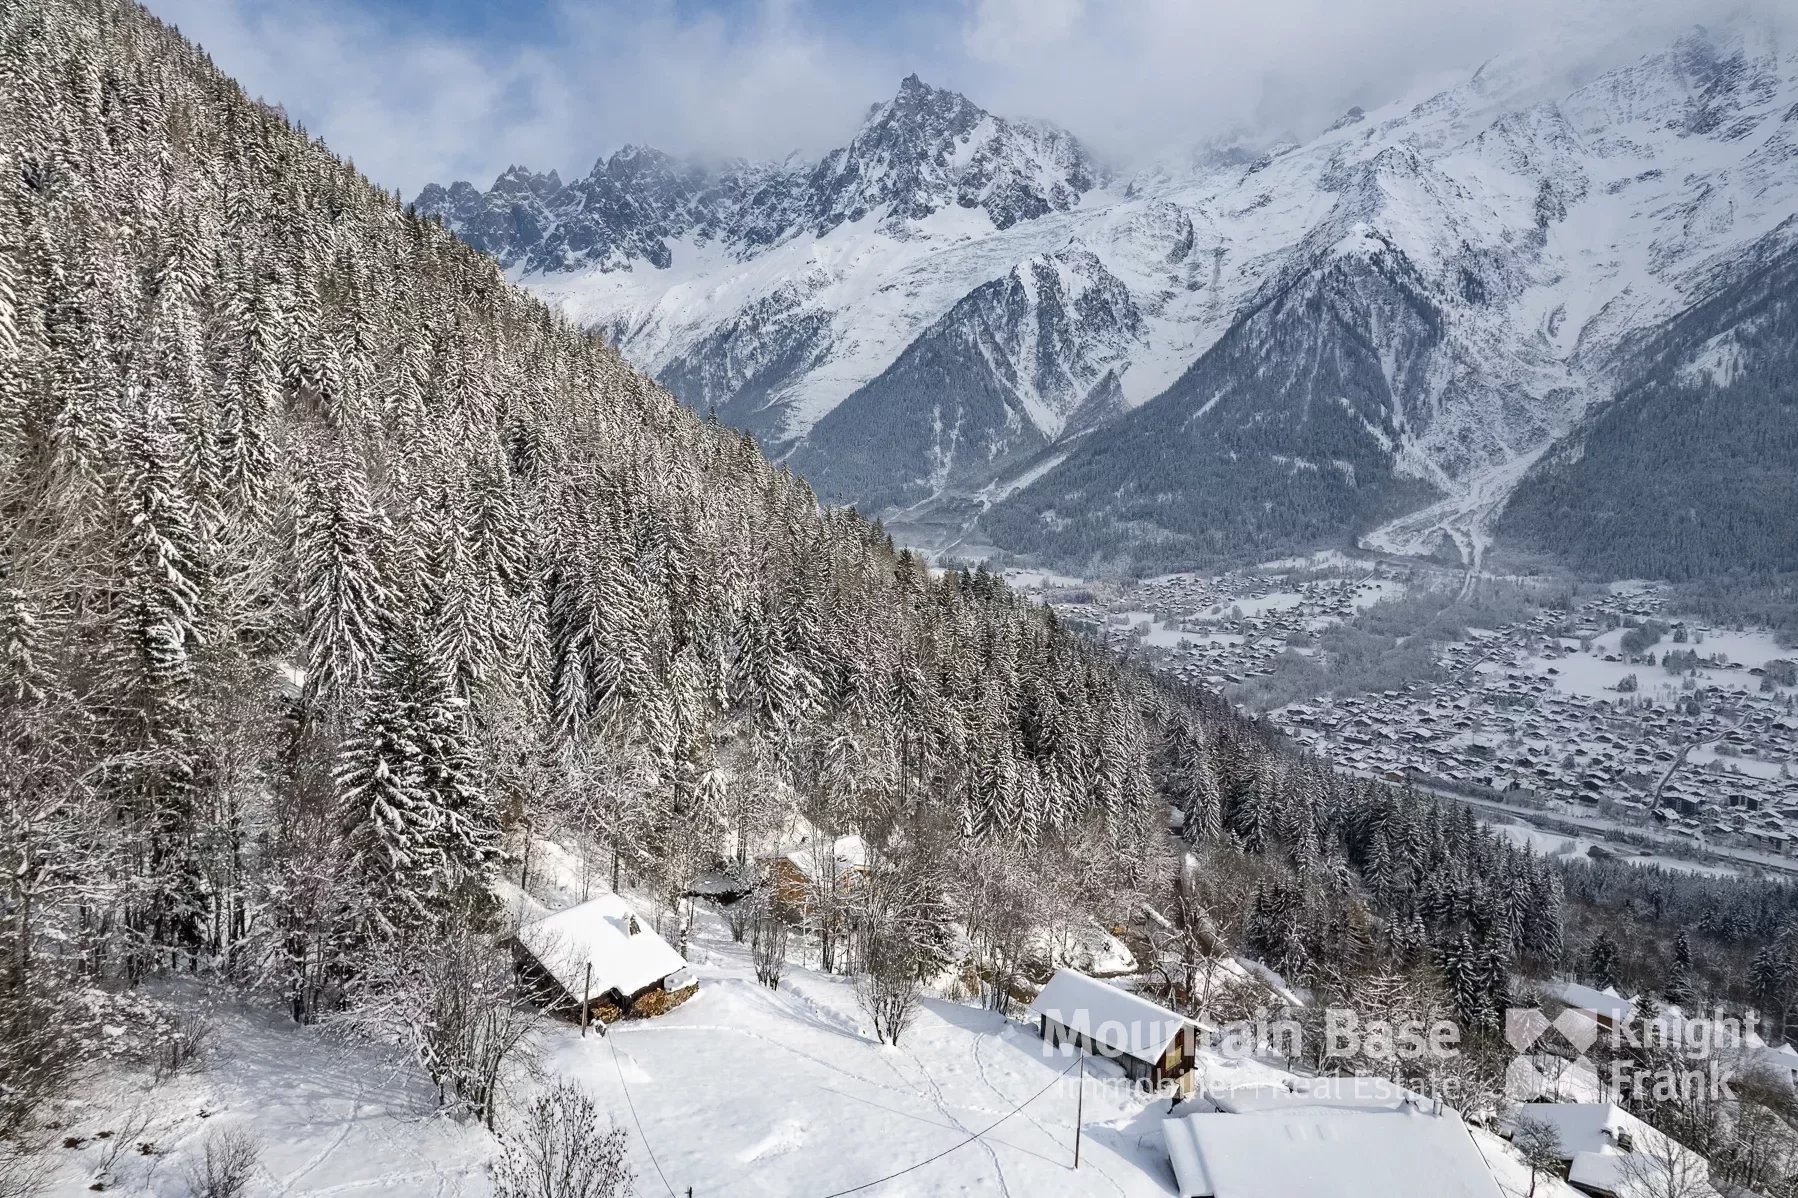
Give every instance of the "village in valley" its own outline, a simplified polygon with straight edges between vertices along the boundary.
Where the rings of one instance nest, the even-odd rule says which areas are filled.
[[[1614,852],[1620,856],[1727,860],[1749,870],[1798,870],[1798,653],[1766,630],[1720,627],[1670,611],[1664,587],[1625,583],[1557,606],[1546,595],[1521,609],[1526,618],[1463,627],[1455,638],[1420,643],[1430,667],[1423,678],[1363,689],[1318,673],[1311,692],[1267,706],[1265,717],[1298,745],[1348,770],[1474,802],[1482,815],[1542,850]],[[1422,591],[1439,607],[1454,602],[1459,578],[1444,580],[1409,564],[1343,562],[1329,577],[1256,573],[1170,576],[1119,586],[1015,570],[1011,577],[1102,642],[1181,680],[1252,699],[1258,685],[1319,662],[1327,634]]]

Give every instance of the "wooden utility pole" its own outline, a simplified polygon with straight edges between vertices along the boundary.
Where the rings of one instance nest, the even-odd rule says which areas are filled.
[[[1075,1129],[1074,1162],[1073,1166],[1077,1171],[1080,1161],[1081,1137],[1083,1113],[1084,1069],[1084,1054],[1079,1057],[1079,1070],[1077,1086],[1077,1104]]]
[[[581,1018],[581,1032],[583,1039],[587,1034],[590,1011],[591,964],[590,960],[586,965]]]

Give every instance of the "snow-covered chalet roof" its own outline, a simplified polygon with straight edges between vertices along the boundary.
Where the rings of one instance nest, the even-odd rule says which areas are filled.
[[[1567,1103],[1536,1102],[1520,1104],[1516,1109],[1517,1118],[1527,1117],[1554,1127],[1559,1137],[1563,1159],[1570,1160],[1583,1153],[1616,1152],[1619,1135],[1628,1134],[1638,1143],[1646,1135],[1658,1135],[1637,1117],[1611,1103]]]
[[[1629,1018],[1634,1008],[1633,1001],[1619,995],[1614,989],[1608,988],[1600,990],[1574,982],[1559,982],[1544,988],[1546,993],[1573,1008],[1590,1012],[1620,1023]]]
[[[867,847],[861,836],[845,835],[831,843],[830,852],[835,860],[835,875],[840,877],[856,870],[865,869],[867,864]],[[823,852],[808,839],[792,849],[783,852],[778,855],[791,863],[808,879],[813,879],[816,870],[824,859]]]
[[[1587,1190],[1605,1193],[1619,1193],[1631,1179],[1624,1169],[1624,1159],[1667,1142],[1661,1133],[1632,1114],[1610,1103],[1525,1103],[1518,1106],[1515,1116],[1530,1118],[1554,1127],[1560,1139],[1561,1156],[1569,1162],[1568,1181]],[[1644,1159],[1648,1169],[1663,1168],[1655,1155]],[[1712,1195],[1716,1192],[1707,1186],[1697,1191],[1695,1195]],[[1624,1136],[1628,1136],[1629,1151],[1624,1150]]]
[[[1328,1194],[1332,1198],[1503,1198],[1494,1179],[1460,1117],[1449,1110],[1436,1115],[1407,1103],[1397,1109],[1296,1107],[1239,1114],[1197,1112],[1167,1117],[1162,1126],[1180,1198],[1290,1198],[1310,1194]]]
[[[1031,1015],[1042,1016],[1111,1049],[1150,1065],[1159,1061],[1175,1037],[1186,1028],[1199,1028],[1197,1023],[1147,999],[1071,969],[1062,968],[1051,978],[1028,1007]]]
[[[684,969],[686,961],[616,894],[604,894],[521,927],[516,938],[570,995],[581,996],[588,984],[585,967],[592,965],[590,994],[598,996],[614,988],[627,997]]]
[[[1410,1104],[1434,1111],[1435,1102],[1419,1095],[1388,1078],[1357,1076],[1322,1076],[1318,1077],[1294,1077],[1283,1084],[1270,1082],[1244,1085],[1215,1090],[1205,1089],[1195,1100],[1215,1107],[1218,1112],[1242,1114],[1308,1108],[1320,1111],[1397,1111]]]

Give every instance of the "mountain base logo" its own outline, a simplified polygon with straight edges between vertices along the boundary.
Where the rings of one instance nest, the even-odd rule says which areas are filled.
[[[1759,1042],[1743,1019],[1722,1015],[1612,1025],[1579,1008],[1563,1009],[1552,1018],[1536,1006],[1507,1009],[1502,1036],[1514,1054],[1503,1068],[1502,1091],[1513,1101],[1560,1100],[1576,1094],[1580,1101],[1635,1105],[1735,1100],[1733,1085]],[[1290,1010],[1266,1011],[1217,1028],[1207,1048],[1224,1059],[1308,1061],[1317,1069],[1365,1072],[1427,1088],[1429,1094],[1452,1101],[1457,1092],[1476,1098],[1496,1081],[1483,1046],[1469,1060],[1461,1026],[1451,1018],[1388,1018],[1334,1005],[1296,1018]],[[1163,1042],[1167,1029],[1108,1022],[1082,1031],[1082,1038],[1107,1055],[1130,1055],[1126,1046]],[[1180,1083],[1163,1083],[1172,1096],[1183,1092]],[[1144,1084],[1124,1077],[1122,1085]]]
[[[1514,1097],[1529,1099],[1558,1094],[1567,1075],[1582,1076],[1581,1089],[1594,1099],[1614,1103],[1693,1102],[1701,1098],[1734,1100],[1730,1082],[1736,1073],[1724,1050],[1739,1050],[1752,1042],[1743,1020],[1720,1014],[1704,1019],[1663,1020],[1640,1023],[1601,1020],[1588,1011],[1567,1007],[1551,1018],[1537,1007],[1507,1009],[1504,1019],[1504,1038],[1516,1054],[1505,1069],[1506,1091]]]

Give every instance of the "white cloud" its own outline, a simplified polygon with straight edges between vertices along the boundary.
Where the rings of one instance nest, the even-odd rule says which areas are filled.
[[[1557,53],[1626,35],[1648,40],[1715,13],[1718,0],[937,0],[875,11],[855,0],[745,0],[712,12],[684,0],[557,0],[533,28],[509,28],[507,41],[486,41],[404,24],[379,0],[148,0],[156,13],[178,24],[253,91],[280,103],[381,182],[411,194],[427,181],[468,178],[484,184],[509,163],[584,173],[595,156],[630,141],[688,153],[766,157],[841,144],[868,103],[886,98],[907,71],[960,90],[995,112],[1055,120],[1119,159],[1134,158],[1243,126],[1309,134],[1353,103],[1383,104],[1447,70],[1465,71],[1498,54],[1540,44]]]
[[[1064,41],[1085,13],[1085,0],[973,0],[965,34],[966,47],[977,60],[996,63],[1015,63],[1022,56]]]
[[[1066,125],[1124,159],[1187,144],[1243,126],[1304,136],[1314,133],[1353,104],[1380,105],[1506,54],[1544,55],[1571,72],[1587,50],[1612,63],[1694,23],[1720,16],[1716,0],[981,0],[974,0],[965,42],[978,63],[979,100],[998,111],[1036,114]]]
[[[808,27],[806,7],[786,0],[766,0],[724,16],[678,10],[672,0],[564,0],[521,45],[494,44],[375,19],[366,0],[149,0],[154,11],[207,48],[218,65],[265,99],[277,103],[382,183],[410,195],[426,182],[465,177],[484,182],[512,163],[585,172],[595,155],[630,141],[698,154],[765,157],[828,146],[852,129],[865,105],[890,93],[912,59],[900,47],[868,46]]]

